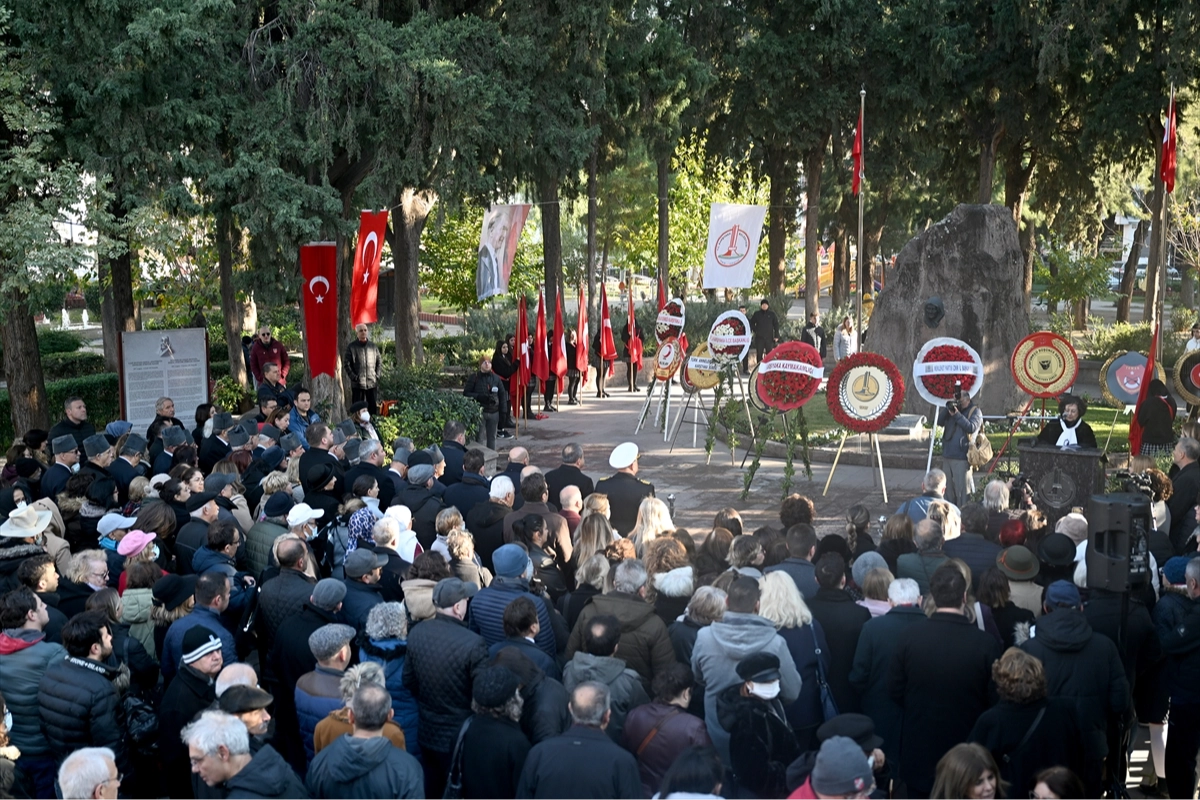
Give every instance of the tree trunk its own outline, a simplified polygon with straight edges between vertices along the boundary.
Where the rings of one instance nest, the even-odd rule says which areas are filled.
[[[979,167],[979,185],[977,199],[978,204],[990,204],[992,200],[992,188],[994,184],[994,175],[997,149],[1005,131],[1002,125],[995,124],[990,135],[982,140]]]
[[[544,274],[547,308],[552,310],[562,282],[561,210],[559,204],[559,189],[557,176],[549,176],[539,182],[538,193],[541,209],[543,229]],[[553,310],[549,316],[553,320]]]
[[[28,307],[25,296],[21,293],[10,307],[0,326],[0,340],[3,344],[4,358],[3,370],[10,399],[10,414],[14,432],[18,436],[33,428],[47,430],[50,426],[50,415],[34,319]]]
[[[589,334],[599,326],[598,290],[597,236],[597,187],[598,153],[594,148],[588,161],[587,186],[587,302],[589,326]],[[590,348],[590,342],[580,344]]]
[[[1030,184],[1038,160],[1036,151],[1030,150],[1026,164],[1022,144],[1015,144],[1008,149],[1005,167],[1005,204],[1012,212],[1014,221],[1018,228],[1024,264],[1023,277],[1023,294],[1027,313],[1031,310],[1034,255],[1033,249],[1035,238],[1033,231],[1022,229],[1022,215]],[[1024,229],[1032,226],[1033,222],[1026,222]]]
[[[226,209],[218,212],[215,220],[216,224],[221,305],[223,310],[223,325],[227,343],[227,351],[231,375],[241,386],[248,386],[248,377],[240,337],[245,313],[235,313],[242,309],[236,298],[233,276],[235,253],[241,251],[241,232],[235,222],[232,212]]]
[[[118,372],[120,368],[118,353],[121,332],[137,330],[132,286],[133,254],[126,241],[127,248],[122,253],[102,263],[100,272],[102,296],[101,311],[104,355],[108,371]],[[125,212],[113,208],[112,212],[117,223],[125,217]]]
[[[834,259],[832,264],[833,280],[831,295],[831,304],[834,308],[850,302],[850,274],[849,233],[844,227],[840,227],[835,230],[834,235],[835,246],[834,251]]]
[[[420,305],[420,286],[419,282],[420,238],[431,208],[437,198],[433,193],[420,191],[411,187],[404,187],[393,212],[387,235],[395,263],[395,338],[397,364],[418,364],[424,361],[419,319]]]
[[[781,294],[784,290],[786,275],[786,244],[790,223],[788,203],[793,183],[790,178],[786,155],[780,148],[770,148],[767,153],[766,162],[770,183],[768,240],[769,266],[768,285],[770,294]]]
[[[825,156],[825,142],[805,154],[806,199],[805,224],[805,317],[818,312],[819,280],[820,263],[818,249],[820,245],[819,210],[821,190],[821,173]]]
[[[1116,321],[1129,323],[1130,319],[1131,301],[1136,278],[1136,270],[1141,250],[1145,243],[1149,223],[1145,220],[1140,220],[1135,229],[1131,249],[1124,265],[1116,308]]]
[[[657,273],[664,286],[669,286],[669,205],[670,155],[659,158],[657,166],[657,212],[658,232]],[[684,297],[687,291],[685,287]]]

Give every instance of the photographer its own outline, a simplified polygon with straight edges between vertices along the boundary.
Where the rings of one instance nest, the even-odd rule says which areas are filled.
[[[1086,401],[1070,394],[1063,394],[1059,400],[1059,417],[1047,423],[1037,437],[1038,444],[1060,447],[1060,448],[1073,447],[1094,449],[1098,447],[1095,435],[1090,427],[1083,419],[1087,409]]]
[[[955,394],[955,399],[947,401],[945,410],[939,413],[938,424],[946,429],[943,438],[943,467],[948,479],[946,499],[960,507],[967,501],[967,477],[970,470],[967,457],[970,444],[975,435],[981,431],[983,424],[983,416],[981,410],[973,404],[969,393],[960,389]]]

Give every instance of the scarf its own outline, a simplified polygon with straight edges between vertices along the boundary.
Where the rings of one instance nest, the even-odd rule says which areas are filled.
[[[1079,425],[1082,421],[1082,417],[1077,418],[1073,425],[1069,424],[1066,420],[1060,417],[1060,423],[1063,430],[1055,444],[1059,447],[1078,446],[1076,431]]]

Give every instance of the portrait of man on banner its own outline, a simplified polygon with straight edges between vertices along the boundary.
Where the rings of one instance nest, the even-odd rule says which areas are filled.
[[[481,301],[494,295],[507,293],[510,275],[520,234],[530,209],[528,204],[492,205],[486,213],[483,220],[477,266],[477,300]]]

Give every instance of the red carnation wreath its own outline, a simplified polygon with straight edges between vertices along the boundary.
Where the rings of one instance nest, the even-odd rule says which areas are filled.
[[[826,393],[827,406],[838,425],[856,433],[875,433],[887,427],[896,417],[902,408],[905,396],[905,386],[901,372],[890,359],[875,353],[859,352],[838,361],[829,378]],[[844,391],[861,393],[870,392],[872,400],[879,393],[891,399],[879,410],[874,410],[867,418],[846,409]],[[867,385],[856,387],[843,387],[851,370],[862,367],[871,368],[867,373],[859,377],[858,381]],[[883,375],[871,375],[879,371]],[[874,408],[879,409],[878,402]]]
[[[656,318],[655,331],[656,340],[660,343],[671,337],[678,338],[683,332],[686,315],[684,300],[677,298],[673,298],[665,305]]]
[[[974,397],[983,386],[983,365],[979,354],[969,345],[958,339],[939,337],[926,342],[917,355],[913,365],[914,386],[921,397],[931,405],[941,405],[947,400],[952,399],[956,390],[960,388]]]
[[[756,394],[768,406],[785,412],[803,406],[818,390],[823,374],[822,360],[817,350],[809,344],[796,341],[789,341],[780,344],[769,352],[758,367],[756,383]]]

